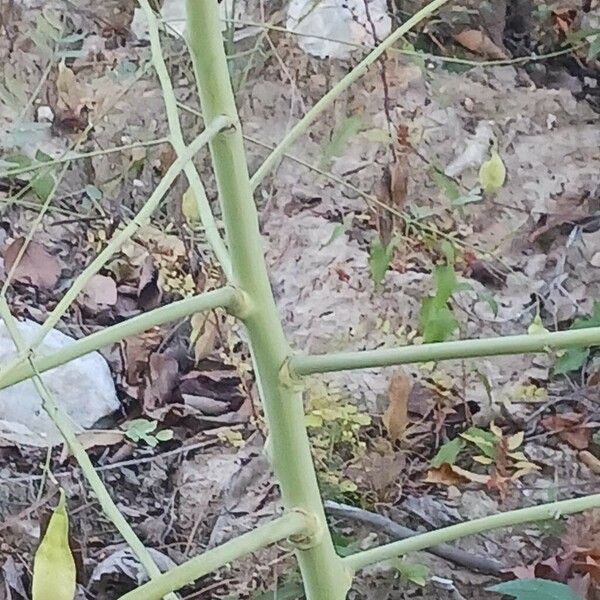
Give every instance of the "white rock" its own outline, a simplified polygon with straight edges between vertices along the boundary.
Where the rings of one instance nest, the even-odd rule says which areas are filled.
[[[117,410],[120,405],[108,364],[98,352],[94,352],[42,374],[42,378],[56,401],[68,414],[76,431],[90,428],[101,418]],[[62,437],[42,407],[42,403],[32,380],[27,380],[0,391],[0,442],[39,446],[48,446],[61,443]],[[51,330],[45,338],[38,351],[39,356],[61,349],[73,343],[74,339],[56,330]],[[13,360],[17,353],[3,321],[0,321],[0,368]],[[18,323],[19,330],[26,341],[32,341],[42,326],[32,321],[26,320]]]
[[[379,41],[388,36],[391,30],[391,20],[387,12],[387,4],[385,0],[368,0],[369,16],[366,12],[364,0],[323,0],[319,2],[314,0],[292,0],[288,8],[287,23],[288,29],[302,35],[298,37],[298,44],[306,52],[317,57],[344,59],[350,58],[357,45],[374,45],[373,24]]]
[[[166,0],[160,12],[161,20],[167,25],[166,32],[176,37],[184,36],[186,31],[187,12],[185,0]],[[247,5],[256,3],[249,0],[228,0],[219,3],[219,8],[223,32],[228,28],[228,20],[233,16],[234,20],[239,22],[256,20],[249,11]],[[135,8],[134,17],[130,27],[133,34],[140,40],[149,40],[148,26],[144,11],[140,8]],[[260,27],[237,26],[234,37],[235,41],[261,32]]]
[[[37,112],[37,122],[48,122],[50,123],[54,121],[54,113],[51,107],[46,105],[42,105],[37,108],[36,114]]]

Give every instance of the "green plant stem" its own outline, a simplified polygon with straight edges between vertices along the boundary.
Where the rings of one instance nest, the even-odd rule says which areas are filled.
[[[587,347],[600,345],[600,327],[589,328],[532,335],[528,334],[493,338],[473,339],[352,352],[346,352],[317,355],[294,355],[289,362],[289,370],[292,375],[304,376],[319,373],[342,371],[354,369],[372,368],[423,362],[484,357],[489,356],[544,352],[575,347]]]
[[[537,506],[510,511],[461,523],[367,550],[348,556],[342,560],[353,570],[361,569],[368,565],[409,553],[423,550],[435,545],[448,542],[494,529],[518,525],[526,523],[557,518],[562,515],[566,515],[600,507],[600,493],[580,498],[544,504]]]
[[[169,128],[173,146],[179,157],[184,153],[186,147],[182,132],[177,106],[177,101],[164,58],[161,46],[157,19],[147,0],[138,0],[145,15],[148,26],[153,64],[159,79],[163,94]],[[199,216],[205,231],[206,238],[222,268],[227,278],[231,278],[231,263],[227,249],[221,237],[199,174],[194,164],[191,160],[184,166],[184,171],[195,199]]]
[[[206,128],[174,162],[168,170],[142,208],[128,225],[114,235],[106,246],[75,280],[69,289],[49,315],[34,339],[22,353],[11,363],[7,365],[0,378],[0,385],[5,375],[33,349],[37,348],[48,333],[56,324],[85,286],[91,277],[99,271],[116,251],[128,240],[147,222],[169,188],[189,160],[220,131],[230,126],[232,121],[224,116],[217,116]]]
[[[539,55],[534,54],[522,57],[490,60],[471,60],[471,59],[440,55],[427,52],[394,48],[388,49],[391,53],[438,62],[461,64],[474,67],[485,67],[502,66],[536,62],[570,53],[584,47],[586,43],[582,43],[559,50]],[[272,24],[245,20],[224,18],[224,22],[279,32],[297,37],[316,39],[332,42],[354,48],[358,50],[372,50],[374,46],[351,42],[345,40],[309,33],[305,33],[291,30],[285,27]]]
[[[145,584],[122,596],[118,600],[156,600],[168,592],[176,590],[202,577],[236,559],[252,553],[292,536],[300,534],[310,526],[309,517],[299,511],[290,511],[282,516],[249,532],[239,536],[198,556],[192,558]]]
[[[239,295],[233,287],[225,287],[220,289],[193,296],[153,310],[111,326],[82,338],[59,350],[36,358],[36,367],[38,372],[42,373],[48,370],[67,363],[89,353],[150,329],[156,326],[183,318],[195,313],[212,310],[219,308],[229,309],[234,313],[238,311],[241,303]],[[34,376],[35,372],[26,359],[25,359],[9,371],[3,372],[0,389],[13,385]]]
[[[275,474],[280,484],[284,506],[288,510],[299,509],[315,516],[320,530],[309,545],[296,550],[308,600],[342,600],[351,585],[351,578],[336,553],[326,522],[304,422],[304,409],[301,391],[280,380],[280,372],[290,353],[270,287],[258,224],[258,217],[249,180],[241,128],[238,123],[235,128],[221,133],[211,141],[210,147],[233,267],[233,281],[247,297],[247,309],[240,316],[246,327],[257,381],[269,431],[269,452]],[[238,118],[220,30],[217,0],[188,0],[188,35],[204,118],[209,125],[218,114],[225,114],[237,123]]]
[[[157,145],[161,145],[170,142],[170,138],[164,137],[153,140],[133,142],[129,144],[86,152],[67,154],[59,158],[37,163],[26,167],[15,168],[0,172],[0,178],[8,178],[35,171],[41,169],[81,159],[107,155],[141,147],[147,147]]]
[[[253,190],[257,187],[266,176],[279,162],[289,148],[333,102],[342,93],[368,70],[369,66],[375,62],[400,38],[446,3],[449,0],[433,0],[405,22],[376,47],[326,94],[306,114],[286,135],[278,145],[269,155],[251,178],[251,186]]]
[[[28,361],[30,366],[34,373],[33,381],[36,389],[42,401],[42,406],[57,428],[66,442],[70,451],[79,465],[83,474],[97,498],[104,513],[113,523],[120,534],[130,547],[150,577],[155,577],[161,574],[147,549],[135,533],[114,502],[96,471],[89,457],[77,437],[71,425],[70,419],[56,402],[53,396],[41,378],[36,366],[33,354],[29,354]],[[0,317],[4,322],[9,333],[17,349],[23,351],[26,344],[17,326],[17,322],[11,313],[5,298],[0,296]],[[178,600],[173,593],[165,597],[171,600]]]
[[[374,210],[372,205],[378,206],[404,220],[407,224],[433,236],[447,239],[458,246],[470,249],[482,256],[490,256],[502,264],[510,271],[511,267],[500,258],[494,256],[492,252],[478,248],[458,238],[454,235],[442,231],[413,217],[405,211],[398,211],[375,196],[362,190],[345,179],[337,176],[295,155],[286,152],[282,158],[288,159],[295,162],[337,184],[345,187],[365,199],[370,209]],[[245,134],[244,139],[254,144],[272,151],[276,146],[264,142],[255,137]],[[182,103],[178,102],[179,108],[201,118],[202,114],[193,108]]]

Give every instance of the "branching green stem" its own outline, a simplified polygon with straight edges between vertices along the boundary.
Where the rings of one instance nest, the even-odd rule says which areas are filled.
[[[558,518],[562,515],[568,515],[600,507],[600,494],[579,498],[555,502],[493,515],[454,525],[374,548],[346,557],[343,561],[354,570],[361,569],[368,565],[410,553],[426,549],[433,546],[495,529],[523,524],[525,523]]]
[[[299,511],[291,511],[274,520],[189,560],[181,564],[153,580],[120,597],[120,600],[156,600],[162,597],[165,593],[176,590],[198,579],[236,559],[283,540],[291,536],[298,535],[310,527],[310,517]]]
[[[298,548],[296,552],[305,585],[306,600],[343,600],[352,580],[336,553],[326,522],[304,422],[304,410],[301,392],[279,380],[280,371],[290,354],[290,349],[284,334],[269,282],[258,223],[258,218],[249,179],[241,129],[238,123],[235,129],[222,132],[211,141],[210,147],[233,267],[233,281],[248,298],[248,308],[242,318],[247,331],[257,381],[269,430],[270,454],[274,471],[280,484],[284,506],[288,510],[300,509],[316,517],[320,532],[308,547]],[[224,114],[237,121],[237,111],[228,73],[227,62],[221,37],[217,0],[188,0],[188,35],[205,123],[210,124],[217,115]]]
[[[11,363],[6,367],[0,378],[0,385],[7,373],[27,355],[29,351],[38,347],[50,330],[54,327],[94,274],[99,271],[116,251],[128,240],[147,222],[175,179],[197,152],[222,130],[231,126],[232,122],[230,118],[219,115],[206,128],[174,162],[168,170],[142,208],[129,224],[115,234],[106,246],[75,280],[72,285],[47,318],[35,338],[23,352]]]
[[[164,58],[161,46],[157,19],[147,0],[138,0],[145,15],[148,26],[153,64],[161,85],[172,143],[176,152],[180,157],[186,148],[181,128],[177,106],[177,101]],[[206,238],[222,268],[227,278],[231,279],[231,262],[225,245],[221,237],[206,194],[205,189],[195,165],[190,161],[184,166],[184,171],[197,204],[198,213],[205,230]]]
[[[238,306],[243,303],[235,289],[231,287],[225,287],[220,289],[204,293],[163,306],[86,336],[59,350],[36,358],[36,367],[38,372],[42,373],[101,348],[109,346],[125,338],[141,333],[159,325],[186,317],[199,312],[213,310],[217,308],[229,309],[234,313],[238,311]],[[35,372],[29,362],[25,360],[16,366],[9,372],[3,373],[0,389],[13,385],[34,376]]]
[[[28,358],[29,365],[34,373],[33,380],[35,387],[41,398],[43,407],[65,440],[72,454],[78,463],[83,474],[97,498],[104,513],[113,523],[123,538],[151,577],[160,576],[160,571],[154,562],[149,552],[123,516],[114,502],[96,471],[84,448],[78,440],[72,427],[70,419],[59,406],[43,381],[37,368],[32,353]],[[5,298],[0,296],[0,317],[4,322],[17,350],[25,351],[26,344],[17,326],[16,320],[11,313]],[[165,597],[169,600],[177,600],[176,595],[170,594]]]
[[[354,369],[373,368],[422,362],[529,353],[536,353],[575,347],[587,347],[600,345],[600,326],[591,328],[554,332],[533,335],[529,334],[490,338],[463,340],[362,351],[334,353],[318,355],[294,355],[289,362],[289,370],[291,375],[303,376],[318,373],[334,372]]]
[[[251,178],[251,186],[253,190],[257,187],[266,176],[279,162],[290,147],[309,127],[334,101],[339,96],[353,83],[363,75],[374,62],[391,47],[400,38],[446,3],[449,0],[433,0],[405,22],[376,47],[326,94],[307,113],[286,135],[278,145],[269,155]]]

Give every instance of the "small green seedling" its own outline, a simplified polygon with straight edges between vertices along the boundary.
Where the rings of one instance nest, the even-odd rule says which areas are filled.
[[[125,431],[125,436],[132,441],[137,443],[143,441],[152,447],[156,447],[158,443],[173,439],[173,431],[169,429],[164,429],[156,432],[158,424],[157,420],[151,420],[140,418],[129,422]]]

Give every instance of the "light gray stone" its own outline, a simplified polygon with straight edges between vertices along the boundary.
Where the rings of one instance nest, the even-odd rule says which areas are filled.
[[[101,418],[117,410],[120,405],[108,364],[98,352],[94,352],[42,374],[42,379],[58,403],[72,420],[74,429],[78,432],[91,427]],[[62,437],[42,407],[42,403],[32,380],[27,380],[0,391],[0,442],[39,446],[56,445],[62,441]],[[39,356],[61,349],[74,342],[72,338],[56,330],[51,330],[45,338],[38,351]],[[4,322],[0,320],[0,369],[13,360],[17,353]],[[18,323],[19,330],[26,341],[32,341],[42,326],[32,321],[26,320]]]

